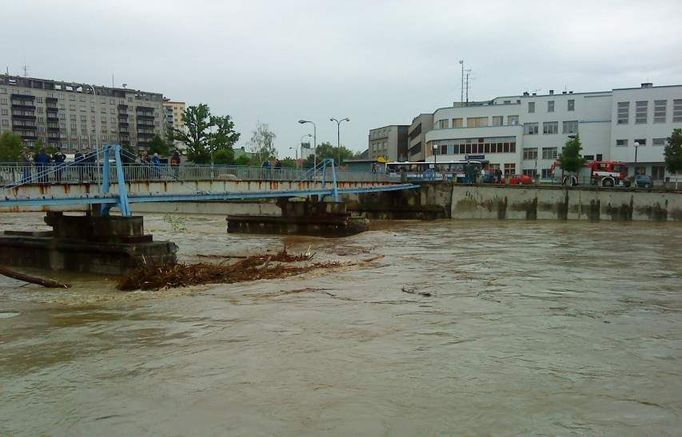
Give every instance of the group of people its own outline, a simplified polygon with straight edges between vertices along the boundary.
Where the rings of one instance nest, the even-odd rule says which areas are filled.
[[[21,158],[23,166],[22,177],[22,182],[31,182],[48,183],[50,179],[50,174],[53,173],[55,182],[61,182],[65,166],[66,156],[58,147],[50,156],[44,148],[42,148],[35,154],[28,149],[22,150]],[[35,180],[32,179],[32,168],[35,168]],[[50,171],[51,168],[55,168],[53,172]]]

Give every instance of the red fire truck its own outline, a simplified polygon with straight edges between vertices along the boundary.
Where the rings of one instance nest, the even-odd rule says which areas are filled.
[[[584,165],[577,173],[571,172],[566,172],[560,168],[558,161],[555,161],[551,168],[551,172],[556,180],[560,180],[562,185],[574,186],[589,181],[590,184],[606,187],[620,186],[624,186],[628,173],[627,167],[624,163],[616,161],[587,161]]]

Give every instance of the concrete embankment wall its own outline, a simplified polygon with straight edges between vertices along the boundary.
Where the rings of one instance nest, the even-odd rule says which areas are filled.
[[[682,193],[672,192],[647,192],[612,189],[606,190],[601,189],[552,187],[527,187],[469,186],[456,185],[452,186],[451,215],[452,219],[502,219],[559,220],[584,220],[682,221]]]

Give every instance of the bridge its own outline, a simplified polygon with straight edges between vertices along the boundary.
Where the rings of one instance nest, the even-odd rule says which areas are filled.
[[[118,208],[122,216],[131,216],[130,205],[134,203],[224,201],[318,196],[322,198],[329,197],[338,202],[341,195],[414,189],[416,185],[400,183],[383,174],[338,171],[333,160],[324,160],[316,167],[308,170],[255,168],[222,166],[186,166],[174,167],[145,164],[124,164],[125,152],[119,145],[105,145],[97,157],[94,152],[85,156],[83,161],[55,166],[28,168],[16,165],[0,167],[0,211],[25,211],[36,207],[42,210],[102,206],[102,215],[108,215],[112,208]]]

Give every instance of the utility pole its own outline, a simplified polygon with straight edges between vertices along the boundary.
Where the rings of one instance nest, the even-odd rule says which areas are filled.
[[[461,66],[461,92],[460,103],[464,103],[464,61],[460,59],[459,63]]]
[[[28,77],[28,68],[30,68],[26,65],[24,65],[23,68],[24,73],[24,77]]]

